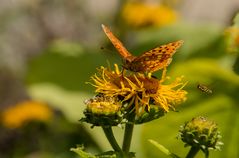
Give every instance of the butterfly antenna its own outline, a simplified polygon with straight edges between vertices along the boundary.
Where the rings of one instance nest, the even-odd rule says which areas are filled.
[[[106,62],[109,69],[111,69],[111,65],[108,59],[107,58]]]

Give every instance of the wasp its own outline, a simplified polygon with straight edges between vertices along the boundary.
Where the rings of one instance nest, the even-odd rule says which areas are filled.
[[[212,90],[207,86],[203,84],[198,84],[197,87],[199,90],[203,92],[208,94],[212,94]]]

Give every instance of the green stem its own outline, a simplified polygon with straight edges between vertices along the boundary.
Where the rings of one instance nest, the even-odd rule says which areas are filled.
[[[122,151],[115,138],[113,134],[112,127],[110,127],[102,126],[103,132],[104,130],[105,135],[107,138],[112,147],[115,151],[122,152]]]
[[[134,127],[135,113],[133,110],[131,114],[129,114],[128,118],[128,122],[125,127],[124,137],[123,141],[122,150],[126,153],[128,153],[129,152],[132,138],[133,129]]]
[[[205,153],[204,151],[205,157],[206,158],[210,157],[209,156],[209,151],[207,149]]]
[[[187,158],[194,158],[194,157],[198,152],[200,149],[201,148],[195,147],[191,147],[191,148],[189,152],[186,157]]]

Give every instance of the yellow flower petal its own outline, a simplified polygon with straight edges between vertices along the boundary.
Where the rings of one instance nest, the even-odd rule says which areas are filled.
[[[162,108],[167,112],[171,109],[174,109],[174,106],[186,100],[186,96],[187,92],[182,89],[185,85],[182,81],[183,76],[178,78],[170,84],[162,84],[166,78],[166,68],[163,71],[162,79],[150,78],[142,74],[138,73],[131,75],[127,75],[122,76],[122,74],[119,70],[118,65],[115,64],[115,70],[111,70],[106,68],[101,67],[101,69],[98,69],[99,73],[98,72],[99,76],[95,75],[91,78],[94,83],[92,83],[96,89],[96,93],[101,93],[107,96],[115,97],[119,97],[123,98],[122,102],[127,101],[129,106],[134,105],[137,115],[139,115],[143,112],[145,108],[150,109],[150,104],[156,105]]]

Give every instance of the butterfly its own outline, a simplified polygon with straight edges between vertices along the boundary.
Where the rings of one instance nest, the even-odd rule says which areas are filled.
[[[198,83],[197,88],[203,92],[208,94],[212,94],[212,90],[205,85],[203,84],[199,84]]]
[[[160,46],[146,52],[145,52],[139,56],[135,56],[130,53],[124,46],[118,38],[111,32],[109,28],[102,24],[102,27],[105,33],[120,55],[122,56],[123,60],[123,68],[135,72],[151,73],[164,68],[168,66],[171,62],[172,61],[172,57],[178,48],[183,44],[183,40],[181,40],[163,45]]]

